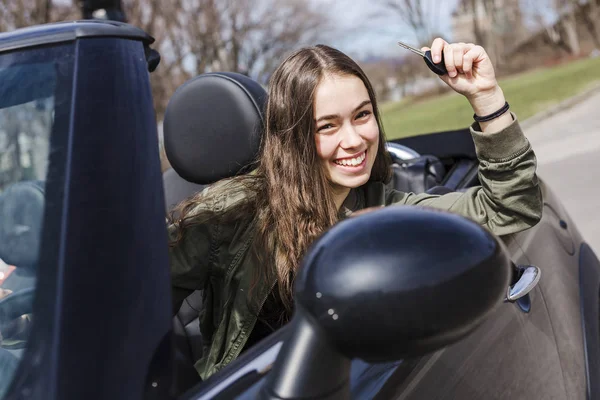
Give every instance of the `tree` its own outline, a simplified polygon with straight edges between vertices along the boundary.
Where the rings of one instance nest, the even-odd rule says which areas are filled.
[[[390,100],[391,92],[394,88],[390,81],[392,78],[393,66],[390,61],[391,60],[380,60],[362,63],[361,67],[369,79],[376,93],[378,101],[385,101]]]
[[[415,39],[414,47],[430,46],[434,38],[442,35],[438,32],[439,22],[439,3],[435,0],[378,0],[377,4],[383,9],[374,16],[387,16],[391,14],[400,19],[413,34]],[[386,98],[392,90],[400,89],[403,97],[408,94],[409,87],[415,83],[420,77],[429,76],[429,72],[421,59],[411,54],[400,60],[393,62],[388,61],[370,65],[368,69],[369,76],[373,81],[381,98]]]
[[[588,28],[592,34],[596,47],[600,49],[600,7],[597,0],[589,0],[589,12],[584,14],[587,16],[586,21]]]
[[[545,42],[551,45],[553,49],[561,50],[569,54],[574,52],[578,52],[578,42],[576,34],[575,15],[567,10],[570,0],[525,0],[524,2],[527,18],[534,31],[539,32],[543,32]]]
[[[554,6],[559,18],[559,37],[562,45],[566,45],[571,53],[577,56],[580,52],[580,45],[577,30],[577,21],[576,16],[578,8],[578,0],[554,0]]]
[[[415,36],[416,42],[419,46],[428,46],[438,33],[437,28],[439,25],[439,4],[437,0],[384,0],[380,2],[386,9],[395,13],[412,31]]]
[[[178,0],[171,2],[164,0],[125,0],[124,9],[130,23],[139,26],[158,40],[154,46],[162,55],[161,65],[152,75],[152,83],[158,120],[162,119],[169,97],[180,84],[194,76],[208,71],[229,71],[247,74],[262,83],[266,83],[269,75],[285,54],[301,45],[311,43],[325,23],[325,17],[314,9],[310,3],[300,0],[264,0],[258,3],[247,0]]]
[[[161,122],[170,97],[181,84],[196,75],[212,71],[228,71],[244,73],[265,84],[273,70],[282,60],[285,55],[300,46],[314,43],[320,32],[326,30],[327,16],[318,10],[312,1],[296,0],[121,0],[122,8],[128,23],[141,28],[156,39],[152,47],[161,53],[161,63],[150,77],[157,120]],[[83,18],[81,4],[74,2],[82,0],[0,0],[0,29],[7,30],[59,20],[73,20]]]
[[[177,87],[192,76],[210,71],[229,71],[245,73],[264,83],[285,54],[302,45],[312,43],[321,29],[325,26],[326,17],[315,8],[312,3],[302,0],[263,0],[259,1],[239,0],[122,0],[122,6],[128,23],[140,27],[156,39],[153,47],[161,53],[161,64],[151,76],[157,119],[161,120],[169,98]],[[0,0],[0,29],[7,30],[54,21],[81,19],[83,15],[79,3],[75,4],[72,0]]]
[[[68,19],[71,19],[77,15],[77,10],[72,8],[71,3],[62,1],[58,3],[48,0],[0,0],[0,31],[7,31],[29,26]]]
[[[527,31],[523,19],[522,6],[520,0],[466,0],[461,2],[462,9],[471,15],[472,23],[472,29],[474,42],[485,48],[495,66],[500,67],[506,63],[505,56],[511,49],[511,47],[527,36]]]
[[[326,18],[310,5],[311,3],[301,0],[264,0],[259,2],[247,0],[198,0],[185,2],[185,12],[181,16],[186,27],[188,36],[186,41],[192,45],[190,49],[196,61],[196,73],[214,69],[226,70],[245,73],[264,83],[265,76],[280,62],[283,55],[299,46],[313,42],[318,32],[325,24]],[[199,18],[188,18],[195,15]]]
[[[571,0],[575,2],[575,6],[578,10],[579,14],[582,18],[594,42],[595,47],[600,49],[600,8],[598,5],[598,0],[591,0],[579,1]]]

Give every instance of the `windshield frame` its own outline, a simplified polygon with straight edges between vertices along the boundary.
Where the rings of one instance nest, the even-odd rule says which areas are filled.
[[[68,42],[58,44],[22,49],[10,52],[0,53],[0,68],[21,64],[53,62],[56,66],[56,81],[54,93],[54,119],[49,136],[49,149],[47,157],[46,186],[38,262],[35,270],[36,276],[35,291],[32,312],[36,317],[20,361],[5,395],[9,398],[17,386],[22,393],[40,375],[54,373],[43,368],[43,359],[49,355],[47,345],[55,334],[56,313],[60,310],[60,300],[57,296],[60,281],[58,264],[60,239],[64,228],[62,222],[64,192],[63,188],[67,172],[66,166],[70,129],[72,123],[73,89],[75,74],[76,55],[75,42]]]
[[[158,136],[144,41],[123,38],[85,37],[76,40],[70,119],[67,132],[61,132],[60,139],[52,143],[50,167],[46,188],[47,209],[44,222],[52,221],[59,229],[53,229],[54,237],[45,229],[39,278],[43,285],[38,291],[35,308],[45,300],[52,304],[50,311],[36,321],[37,327],[30,340],[32,344],[30,370],[20,370],[9,395],[27,391],[45,399],[99,397],[106,398],[141,398],[151,393],[155,396],[165,395],[170,387],[172,312],[167,229],[165,223],[166,211],[159,153]]]

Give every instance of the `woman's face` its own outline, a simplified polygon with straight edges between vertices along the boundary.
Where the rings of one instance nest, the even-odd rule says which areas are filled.
[[[323,164],[334,189],[335,194],[346,195],[350,189],[358,187],[366,183],[369,179],[377,152],[379,140],[379,128],[367,90],[361,79],[352,75],[325,75],[316,88],[314,103],[314,117],[316,124],[316,143],[318,156]]]

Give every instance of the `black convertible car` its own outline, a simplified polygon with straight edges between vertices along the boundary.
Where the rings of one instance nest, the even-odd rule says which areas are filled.
[[[297,310],[292,322],[242,354],[237,360],[202,383],[192,367],[203,349],[197,318],[202,306],[200,291],[190,296],[173,316],[164,212],[205,185],[244,170],[257,152],[265,90],[246,76],[224,72],[201,75],[184,84],[174,95],[167,110],[164,127],[166,150],[174,169],[161,174],[149,73],[158,65],[159,55],[151,49],[153,39],[135,27],[115,22],[83,21],[34,27],[0,35],[0,289],[0,399],[80,400],[85,399],[460,399],[600,399],[600,264],[553,192],[542,182],[545,207],[541,223],[524,233],[498,238],[466,219],[448,213],[411,207],[392,207],[343,221],[322,236],[305,258],[296,287]],[[478,184],[477,162],[468,129],[398,140],[387,144],[394,163],[393,185],[403,191],[459,191]]]

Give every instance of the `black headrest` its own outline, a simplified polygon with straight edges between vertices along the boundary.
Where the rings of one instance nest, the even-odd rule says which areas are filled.
[[[172,97],[165,112],[164,123],[164,135],[165,151],[171,165],[179,175],[188,181],[200,184],[209,184],[245,171],[256,158],[259,149],[263,124],[263,112],[268,93],[256,82],[247,76],[235,73],[207,73],[191,79],[180,87]]]
[[[38,181],[23,181],[14,184],[6,189],[0,196],[0,256],[6,263],[20,267],[33,267],[37,265],[40,245],[45,201],[43,183]]]

